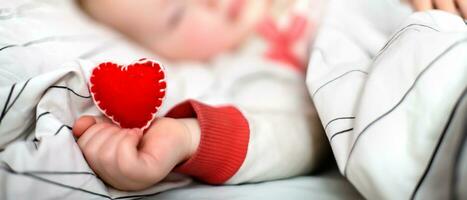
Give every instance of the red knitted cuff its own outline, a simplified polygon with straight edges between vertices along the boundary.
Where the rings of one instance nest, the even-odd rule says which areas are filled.
[[[174,118],[186,118],[193,117],[197,118],[200,125],[201,131],[200,143],[197,152],[188,160],[177,167],[176,171],[189,175],[208,183],[213,184],[222,184],[232,177],[240,168],[246,156],[249,140],[249,129],[248,122],[238,109],[231,106],[215,107],[209,106],[193,100],[189,100],[174,107],[166,116]]]

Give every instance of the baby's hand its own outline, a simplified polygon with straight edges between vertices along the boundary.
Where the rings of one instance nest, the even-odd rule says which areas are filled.
[[[139,190],[144,189],[160,181],[178,164],[189,158],[196,150],[198,146],[200,134],[199,126],[196,119],[179,119],[165,118],[159,119],[151,125],[144,135],[140,129],[123,129],[115,125],[107,119],[88,116],[84,116],[77,120],[73,128],[73,132],[76,137],[79,137],[78,144],[91,168],[107,183],[118,189],[125,190]]]
[[[432,9],[438,9],[442,10],[456,14],[463,16],[464,19],[467,19],[467,0],[409,0],[409,1],[414,8],[418,11],[422,11]]]

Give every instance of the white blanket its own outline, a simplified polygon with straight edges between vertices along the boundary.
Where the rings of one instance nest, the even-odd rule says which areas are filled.
[[[466,159],[460,159],[461,152],[465,150],[465,128],[451,131],[453,124],[460,119],[460,126],[467,123],[462,116],[466,111],[461,106],[462,99],[466,99],[467,75],[467,26],[460,17],[439,11],[416,13],[407,18],[409,10],[395,1],[360,1],[334,0],[329,2],[328,10],[312,52],[307,77],[307,83],[329,140],[341,172],[368,199],[442,199],[465,198],[466,178]]]
[[[2,0],[0,4],[0,154],[0,199],[132,199],[151,196],[172,188],[190,184],[190,179],[180,175],[173,174],[162,182],[147,190],[138,192],[121,192],[106,186],[88,166],[71,132],[71,127],[75,119],[82,114],[99,114],[90,97],[86,81],[91,66],[88,61],[98,63],[109,59],[123,63],[128,63],[138,58],[147,57],[147,53],[87,20],[70,1],[52,1],[48,0],[28,1],[6,1]]]

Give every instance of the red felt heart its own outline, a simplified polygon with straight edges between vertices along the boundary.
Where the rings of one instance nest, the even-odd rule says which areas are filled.
[[[122,128],[137,128],[146,129],[150,124],[163,101],[165,95],[166,87],[164,67],[156,61],[146,59],[142,59],[127,66],[122,66],[111,62],[101,63],[93,69],[90,81],[90,90],[94,101],[98,107],[105,115]]]

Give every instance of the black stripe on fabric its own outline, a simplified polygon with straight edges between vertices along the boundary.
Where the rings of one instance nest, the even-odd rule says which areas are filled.
[[[6,110],[5,114],[7,113],[16,102],[17,100],[21,95],[28,84],[30,80],[31,79],[28,79],[23,86],[19,92],[16,96],[13,101]]]
[[[0,48],[0,52],[1,51],[5,49],[9,49],[8,48],[19,46],[17,45],[7,45],[5,46]]]
[[[76,171],[78,172],[68,171],[24,171],[20,173],[26,173],[40,175],[86,175],[97,176],[94,173],[90,172],[84,172]]]
[[[430,26],[422,24],[410,24],[408,25],[397,32],[393,35],[391,39],[387,42],[375,57],[373,60],[376,60],[379,55],[380,55],[398,38],[402,35],[402,33],[408,30],[411,30],[408,28],[415,26],[419,26],[428,28],[439,32],[440,31]],[[326,85],[346,75],[351,72],[359,71],[363,73],[367,74],[369,73],[362,70],[353,70],[348,72],[347,72],[328,82],[319,87],[316,91],[313,92],[312,97],[314,97],[319,90]]]
[[[0,117],[0,125],[6,113],[6,110],[9,104],[9,102],[11,98],[13,92],[16,85],[16,83],[12,85],[10,89],[10,91],[6,100],[2,111]]]
[[[18,173],[27,173],[31,174],[50,175],[89,175],[97,177],[94,173],[85,171],[33,171],[35,170],[29,171],[21,171],[13,170],[16,171]],[[2,165],[3,166],[12,170],[12,168],[8,163],[4,161],[0,161]]]
[[[45,91],[49,91],[47,90],[55,88],[60,89],[65,89],[71,92],[75,95],[82,98],[91,98],[91,95],[87,95],[87,96],[79,94],[72,89],[68,87],[64,86],[60,86],[54,85],[55,86],[51,86]]]
[[[427,25],[423,24],[417,24],[413,23],[415,24],[410,24],[401,29],[394,34],[389,40],[382,48],[379,52],[375,57],[374,59],[375,59],[380,55],[397,39],[402,35],[402,33],[406,32],[410,27],[419,26],[431,29],[435,31],[439,32],[439,30]]]
[[[422,70],[413,83],[396,105],[380,116],[378,117],[367,125],[357,136],[353,145],[350,150],[350,151],[347,157],[347,163],[344,168],[344,172],[343,175],[346,176],[348,167],[348,162],[350,159],[352,155],[354,150],[358,143],[362,135],[364,135],[369,128],[392,112],[404,102],[408,95],[415,87],[420,79],[433,65],[435,63],[441,58],[445,55],[451,50],[462,43],[467,41],[467,37],[463,39],[458,41],[454,43],[446,49],[433,60],[430,62],[426,68]]]
[[[54,135],[58,135],[62,129],[66,127],[67,129],[72,130],[72,127],[67,125],[61,125],[63,126],[59,126],[61,127],[56,131]]]
[[[350,129],[343,130],[333,134],[332,135],[329,140],[331,141],[335,138],[334,137],[344,133],[349,132],[353,130],[353,128],[348,128]]]
[[[446,133],[448,130],[452,121],[452,120],[456,113],[460,104],[462,99],[466,96],[467,92],[467,88],[465,88],[463,92],[459,98],[454,106],[453,110],[452,110],[446,123],[442,133],[441,134],[435,147],[431,157],[422,175],[417,183],[411,196],[410,199],[414,199],[415,198],[418,191],[426,177],[430,170],[433,164],[435,158],[438,153],[440,147],[444,140]]]
[[[116,200],[118,199],[122,199],[135,198],[131,200],[135,200],[140,199],[156,195],[162,193],[160,192],[156,192],[154,193],[146,194],[138,195],[134,195],[124,196],[112,198]]]
[[[90,35],[71,35],[67,36],[50,36],[35,40],[33,40],[26,42],[22,44],[12,44],[4,46],[0,48],[0,51],[14,47],[27,47],[32,45],[50,42],[59,41],[77,41],[81,40],[82,41],[90,38],[94,38],[96,36]]]
[[[30,80],[31,79],[28,79],[23,86],[16,96],[12,102],[6,109],[2,111],[2,115],[0,117],[0,125],[2,121],[8,112],[11,108],[16,102],[23,92],[25,88],[28,84]],[[13,93],[10,93],[9,98],[10,96]],[[12,91],[14,88],[13,86]]]
[[[322,88],[331,83],[345,76],[354,72],[359,72],[367,75],[368,73],[368,72],[361,70],[352,70],[348,71],[327,82],[322,85],[313,92],[312,97],[314,97]]]
[[[66,125],[61,125],[54,134],[54,136],[58,135],[64,127],[65,128],[66,128],[70,130],[71,132],[72,128],[73,127]],[[34,139],[32,141],[34,145],[36,150],[38,150],[38,143],[40,142],[35,136]]]
[[[38,120],[39,121],[40,118],[46,115],[51,114],[49,113],[51,112],[48,111],[44,112],[38,115],[38,117],[36,119],[36,124]]]
[[[36,138],[35,137],[32,141],[32,143],[33,143],[36,150],[38,150],[38,146],[39,140]]]
[[[36,40],[30,41],[22,44],[21,46],[25,47],[30,46],[36,44],[49,42],[54,41],[62,40],[65,37],[61,36],[63,37],[58,36],[60,37],[54,36],[56,37],[47,37]]]
[[[122,196],[113,198],[110,196],[103,194],[102,194],[88,190],[73,186],[54,181],[38,176],[35,174],[27,172],[19,172],[13,169],[10,166],[6,165],[2,165],[4,166],[0,166],[0,169],[2,169],[6,172],[11,174],[23,176],[27,177],[46,183],[54,185],[60,187],[70,189],[76,191],[83,192],[88,194],[113,200],[120,199],[139,199],[141,198],[153,196],[161,193],[162,192],[150,193],[152,194],[134,195]],[[81,174],[84,175],[88,175],[86,174]]]
[[[338,117],[340,118],[336,118],[331,120],[325,125],[324,130],[326,130],[330,124],[336,121],[341,120],[346,120],[355,119],[355,117]]]
[[[109,199],[113,199],[110,196],[83,189],[78,187],[71,186],[57,182],[47,179],[40,177],[30,173],[25,172],[27,173],[18,172],[14,170],[10,167],[5,166],[1,166],[0,168],[9,173],[12,174],[24,176],[41,181],[47,183],[61,187],[83,192],[94,195],[102,197]]]

